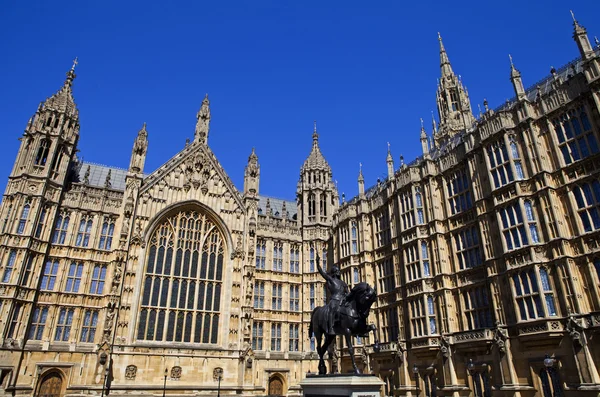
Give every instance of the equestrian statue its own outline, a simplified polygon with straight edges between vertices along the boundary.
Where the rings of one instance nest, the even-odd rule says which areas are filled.
[[[376,332],[376,327],[372,324],[366,324],[370,308],[376,299],[377,295],[375,290],[365,282],[361,282],[355,285],[353,289],[349,291],[347,284],[340,277],[340,269],[333,264],[328,275],[320,266],[320,258],[317,254],[316,261],[318,271],[326,281],[326,286],[330,295],[327,305],[317,307],[312,311],[309,333],[309,337],[315,336],[316,340],[317,352],[319,356],[319,375],[325,375],[327,370],[323,356],[338,334],[345,336],[355,375],[361,373],[355,362],[352,336],[366,337],[371,330],[375,337],[374,350],[379,351],[379,343]],[[326,340],[321,344],[323,334]]]

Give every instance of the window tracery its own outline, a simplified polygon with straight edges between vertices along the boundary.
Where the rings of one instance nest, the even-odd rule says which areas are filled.
[[[206,215],[196,211],[182,211],[167,218],[155,229],[149,241],[137,339],[149,341],[208,343],[217,343],[225,250],[225,241],[223,235],[212,220]]]

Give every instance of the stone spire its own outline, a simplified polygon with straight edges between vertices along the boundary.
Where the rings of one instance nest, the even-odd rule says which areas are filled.
[[[442,38],[440,33],[438,31],[438,37],[440,49],[440,62],[441,74],[442,78],[447,76],[451,76],[454,75],[447,53],[443,44]]]
[[[526,95],[521,76],[520,72],[514,67],[512,56],[509,54],[510,65],[511,69],[511,74],[510,78],[514,88],[516,94],[518,99],[522,100],[526,98]]]
[[[133,146],[129,170],[131,172],[138,173],[142,173],[144,168],[145,160],[147,152],[148,142],[148,134],[146,128],[146,124],[144,121],[142,128],[139,130]]]
[[[67,77],[62,87],[57,92],[42,103],[40,110],[52,110],[60,113],[64,113],[67,117],[78,119],[78,111],[73,97],[72,86],[74,79],[76,78],[75,69],[79,61],[75,57],[72,67],[66,74]]]
[[[197,123],[196,125],[194,141],[198,141],[206,145],[209,131],[209,126],[211,117],[210,110],[210,102],[207,94],[206,94],[199,111],[197,114]]]
[[[252,151],[248,159],[247,165],[245,169],[244,182],[244,195],[246,196],[257,197],[259,189],[260,167],[258,161],[258,157],[255,152],[255,148],[252,148]]]
[[[359,163],[359,168],[358,183],[358,187],[359,195],[364,195],[365,190],[364,183],[364,179],[362,171],[362,163]]]
[[[590,59],[594,56],[594,52],[588,37],[586,29],[581,25],[577,21],[572,10],[570,11],[573,21],[574,30],[573,37],[577,44],[582,58],[588,60],[586,59]]]
[[[331,169],[321,152],[320,149],[318,140],[319,138],[317,131],[316,121],[314,121],[314,127],[312,137],[312,149],[308,157],[305,161],[302,167],[302,171],[313,170],[317,169],[327,171],[331,174]]]
[[[475,119],[472,114],[467,89],[463,86],[461,78],[454,73],[450,64],[447,53],[440,36],[438,32],[438,37],[440,48],[440,56],[441,76],[438,82],[437,96],[436,100],[437,104],[439,119],[439,130],[434,135],[435,145],[439,146],[458,133],[471,127],[475,121]]]
[[[393,158],[391,154],[390,144],[388,141],[387,146],[388,147],[386,161],[387,165],[387,169],[388,177],[389,179],[393,178],[394,174],[394,165]]]
[[[420,121],[421,123],[420,138],[421,144],[424,157],[427,157],[429,154],[429,150],[428,139],[426,131],[425,131],[423,119],[421,117]],[[435,121],[434,119],[434,123],[435,125]]]

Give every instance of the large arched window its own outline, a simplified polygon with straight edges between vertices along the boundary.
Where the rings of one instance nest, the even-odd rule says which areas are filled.
[[[213,221],[207,215],[194,211],[184,211],[169,217],[156,227],[149,241],[137,336],[137,340],[174,342],[217,343],[219,322],[223,272],[226,243],[222,234]]]

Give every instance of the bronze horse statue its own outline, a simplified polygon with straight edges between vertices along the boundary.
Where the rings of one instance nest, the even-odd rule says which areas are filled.
[[[324,354],[335,339],[337,335],[344,335],[346,340],[354,371],[355,374],[361,374],[355,362],[353,345],[352,340],[352,336],[367,336],[372,331],[375,337],[374,350],[379,351],[379,343],[376,333],[376,327],[372,324],[367,324],[367,319],[370,308],[376,299],[377,295],[376,291],[364,281],[356,285],[345,297],[337,308],[337,313],[329,313],[328,306],[319,306],[314,309],[311,316],[311,321],[309,329],[309,338],[314,333],[319,360],[319,375],[325,375],[327,371],[324,359]],[[333,314],[335,321],[332,328],[328,327],[330,318]],[[323,334],[326,340],[321,344]]]

